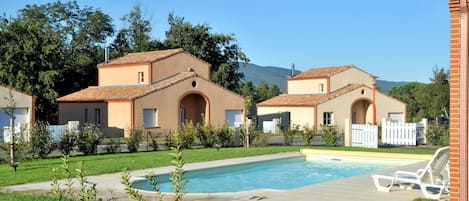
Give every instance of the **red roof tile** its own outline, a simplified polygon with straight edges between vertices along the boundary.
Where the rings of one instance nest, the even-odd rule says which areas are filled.
[[[113,64],[120,64],[141,63],[148,63],[163,59],[171,56],[185,51],[181,48],[176,48],[178,49],[172,49],[162,50],[143,52],[134,53],[130,53],[124,56],[113,59],[109,61],[110,62],[104,65]]]
[[[257,104],[258,107],[267,106],[316,106],[316,105],[327,101],[347,93],[361,87],[367,87],[363,84],[352,84],[328,94],[301,95],[293,95],[283,94],[272,98]]]
[[[334,75],[349,69],[354,68],[364,72],[368,74],[370,73],[368,73],[360,69],[353,65],[347,65],[343,66],[328,67],[318,68],[312,68],[305,71],[299,74],[292,78],[289,79],[293,80],[298,79],[313,78],[317,78],[330,77]]]
[[[175,75],[171,77],[169,77],[151,85],[142,85],[120,86],[98,86],[90,87],[68,95],[61,97],[56,100],[59,102],[83,102],[94,101],[117,100],[131,100],[148,94],[152,92],[160,90],[197,75],[193,72],[183,72]]]

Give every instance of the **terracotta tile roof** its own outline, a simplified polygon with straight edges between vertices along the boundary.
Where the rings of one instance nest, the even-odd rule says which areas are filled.
[[[353,65],[346,65],[344,66],[325,67],[319,68],[312,68],[305,71],[299,74],[292,78],[290,78],[291,80],[309,78],[317,78],[330,77],[334,75],[349,69],[354,68],[364,72],[370,74]],[[373,75],[369,74],[372,76],[375,76]]]
[[[61,97],[56,100],[59,102],[85,102],[94,101],[117,100],[131,100],[148,94],[155,91],[161,90],[165,88],[169,87],[177,83],[192,77],[197,76],[194,72],[182,72],[169,77],[152,84],[153,85],[143,85],[121,86],[98,86],[90,87],[68,95]]]
[[[363,84],[352,84],[328,94],[324,94],[302,95],[293,95],[283,94],[272,98],[257,104],[258,107],[267,106],[316,106],[316,105],[327,101],[347,93],[352,91],[361,87],[368,87]]]
[[[109,63],[103,65],[114,64],[120,64],[141,63],[147,63],[152,62],[166,58],[176,54],[184,52],[185,51],[181,48],[176,48],[178,49],[172,49],[162,50],[143,52],[134,53],[130,53],[124,56],[113,59],[109,61]]]

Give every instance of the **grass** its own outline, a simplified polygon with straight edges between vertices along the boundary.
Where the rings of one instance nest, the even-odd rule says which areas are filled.
[[[43,195],[30,194],[13,192],[0,192],[0,196],[1,200],[16,201],[30,201],[28,200],[35,201],[57,201],[57,198],[52,197]],[[64,201],[68,201],[70,200],[64,199],[61,200]]]
[[[126,168],[129,170],[133,170],[167,166],[171,166],[171,158],[169,154],[172,151],[158,151],[156,152],[122,153],[118,154],[107,154],[88,156],[76,156],[71,158],[71,169],[77,169],[79,161],[84,161],[87,167],[87,175],[93,175],[119,172]],[[373,149],[349,147],[295,146],[271,146],[269,147],[256,147],[248,149],[242,148],[223,148],[218,151],[215,149],[192,149],[183,151],[183,156],[186,163],[200,162],[205,161],[225,159],[258,155],[270,154],[284,152],[296,152],[303,148],[321,149],[347,151],[360,151],[377,152],[400,153],[425,154],[433,154],[435,150],[409,149]],[[2,177],[0,180],[0,186],[4,186],[34,182],[47,181],[51,179],[53,175],[51,171],[54,167],[60,169],[61,162],[60,158],[49,158],[49,159],[22,161],[19,166],[16,173],[12,172],[11,167],[5,164],[0,165],[0,174]]]

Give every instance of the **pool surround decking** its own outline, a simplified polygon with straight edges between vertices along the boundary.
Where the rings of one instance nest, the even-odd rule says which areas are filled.
[[[229,193],[189,193],[185,196],[185,200],[192,201],[200,201],[205,200],[209,201],[236,200],[241,200],[250,201],[259,199],[271,201],[294,200],[351,200],[349,199],[366,201],[379,200],[412,200],[418,197],[424,197],[419,190],[404,190],[387,193],[379,192],[374,188],[371,173],[307,186],[291,190],[281,190],[261,189],[248,191]],[[297,152],[264,155],[258,156],[212,161],[186,164],[183,168],[187,171],[247,163],[308,155],[342,156],[349,157],[361,157],[379,159],[396,159],[409,161],[413,161],[405,165],[380,171],[377,173],[391,173],[397,170],[401,170],[414,171],[422,167],[426,164],[425,160],[429,160],[433,155],[411,154],[377,153],[353,151],[339,151],[308,149],[302,149],[301,153]],[[121,173],[113,173],[86,177],[87,180],[97,184],[98,197],[109,198],[114,197],[120,200],[129,200],[120,181]],[[51,181],[2,187],[1,186],[0,191],[9,191],[39,193],[50,193],[51,189]],[[157,174],[167,174],[174,170],[173,166],[131,171],[132,179],[140,179],[149,172],[151,171]],[[139,191],[148,200],[154,199],[154,192]],[[171,193],[165,193],[167,198],[171,198]],[[74,183],[79,184],[76,180]]]

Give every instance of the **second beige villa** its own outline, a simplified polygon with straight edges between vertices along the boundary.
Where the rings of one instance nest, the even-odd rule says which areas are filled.
[[[81,125],[86,122],[92,123],[104,128],[114,128],[121,131],[125,131],[131,128],[160,128],[172,130],[176,130],[185,122],[190,120],[195,123],[209,122],[214,126],[222,126],[227,123],[231,127],[242,123],[244,111],[244,98],[210,81],[210,64],[186,52],[182,49],[163,50],[129,54],[98,65],[98,86],[92,86],[74,93],[58,98],[59,114],[59,123],[64,124],[68,121],[79,121]],[[126,137],[129,132],[125,132]]]
[[[313,68],[287,79],[287,92],[257,104],[257,112],[259,116],[278,114],[288,112],[290,116],[290,125],[298,125],[302,126],[307,125],[317,129],[322,125],[336,125],[340,128],[343,128],[346,118],[355,124],[375,124],[385,118],[390,121],[399,122],[405,122],[406,112],[406,104],[385,94],[378,91],[376,87],[376,76],[372,75],[353,65],[318,68]]]

